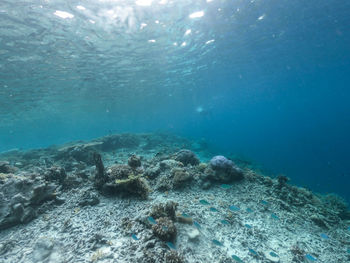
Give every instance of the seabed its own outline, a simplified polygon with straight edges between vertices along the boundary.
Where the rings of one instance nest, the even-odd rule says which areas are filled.
[[[253,167],[233,162],[222,156],[215,157],[204,144],[167,134],[116,134],[88,141],[79,141],[42,149],[23,151],[16,149],[0,154],[0,263],[32,263],[95,262],[188,263],[271,262],[308,262],[343,263],[350,262],[350,213],[344,201],[335,195],[318,195],[304,188],[290,185],[287,178],[283,176],[272,178],[264,175]]]

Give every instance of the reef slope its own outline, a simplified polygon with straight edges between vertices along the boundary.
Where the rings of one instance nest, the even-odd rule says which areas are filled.
[[[283,263],[302,262],[314,262],[341,263],[350,262],[350,214],[344,201],[335,195],[318,195],[306,189],[290,185],[286,176],[271,178],[262,174],[250,166],[211,153],[202,141],[197,142],[166,134],[114,134],[87,142],[81,141],[47,148],[26,151],[14,150],[0,154],[0,263],[18,263],[109,262],[180,263],[279,262]]]

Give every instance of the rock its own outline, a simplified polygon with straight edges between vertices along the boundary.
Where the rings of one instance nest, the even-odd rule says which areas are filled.
[[[94,153],[93,157],[96,168],[95,178],[95,182],[94,182],[97,189],[101,189],[103,185],[107,182],[108,178],[105,173],[105,170],[104,165],[102,161],[101,155],[97,153]]]
[[[207,164],[205,163],[200,163],[197,167],[199,171],[200,172],[204,172],[207,167]]]
[[[77,146],[73,148],[70,152],[70,156],[72,156],[76,161],[81,162],[85,162],[85,163],[90,165],[94,164],[93,153],[94,155],[94,150],[88,148],[83,145],[81,146]]]
[[[140,157],[133,154],[133,155],[130,156],[128,160],[128,165],[132,168],[136,168],[141,166],[141,161]]]
[[[125,179],[117,179],[113,181],[106,183],[103,188],[103,193],[114,194],[121,194],[125,196],[135,196],[139,197],[143,199],[147,199],[148,195],[151,191],[148,181],[144,178],[142,174],[136,176],[132,174],[127,178]]]
[[[284,187],[290,179],[286,176],[282,175],[280,175],[277,177],[278,187],[280,188]]]
[[[156,190],[164,192],[167,191],[171,190],[173,187],[173,182],[171,178],[166,174],[162,174],[159,178],[155,186]]]
[[[106,151],[110,151],[122,148],[133,148],[139,146],[140,142],[140,138],[136,135],[132,134],[115,134],[117,135],[112,135],[103,137],[101,141],[102,142],[101,149],[101,150]]]
[[[116,164],[118,165],[114,165],[108,168],[107,171],[108,179],[111,180],[127,179],[130,175],[134,174],[134,173],[133,169],[129,166],[124,164]]]
[[[79,142],[77,143],[68,145],[59,149],[58,148],[58,153],[55,157],[55,160],[59,160],[69,162],[71,165],[74,161],[75,162],[79,163],[80,162],[90,165],[94,165],[94,153],[96,152],[96,148],[102,144],[102,142],[93,142],[89,143]],[[65,167],[68,169],[69,165]]]
[[[267,259],[271,262],[275,262],[276,263],[280,262],[280,258],[279,257],[275,252],[271,251],[265,251],[264,254],[266,258]]]
[[[98,169],[96,176],[95,183],[99,190],[104,194],[122,194],[128,196],[132,195],[147,199],[151,189],[147,181],[144,177],[143,173],[143,169],[139,168],[131,168],[129,165],[119,164],[111,167],[107,169],[106,173],[102,172],[102,168]],[[97,167],[101,167],[102,163],[99,159],[101,158],[97,156]]]
[[[9,252],[12,251],[13,251],[13,247],[17,246],[16,245],[16,241],[9,239],[11,240],[7,240],[0,243],[0,256],[4,255]]]
[[[8,179],[4,184],[0,185],[0,230],[4,229],[23,223],[28,223],[37,216],[37,209],[39,209],[43,203],[49,200],[54,200],[56,197],[55,191],[57,186],[43,181],[37,180],[36,181],[30,180],[24,177],[17,176]]]
[[[190,241],[194,242],[195,241],[199,239],[200,233],[198,229],[196,228],[192,228],[188,230],[187,233],[189,240]]]
[[[180,162],[175,160],[169,159],[168,160],[164,160],[159,163],[159,164],[161,171],[168,170],[170,170],[176,167],[183,167],[183,163]]]
[[[174,188],[178,188],[182,187],[184,182],[189,181],[193,178],[189,175],[183,167],[183,165],[181,162],[170,159],[167,160],[164,160],[159,163],[159,170],[156,171],[159,173],[158,176],[155,188],[160,191],[165,191],[170,190]],[[174,179],[175,176],[175,181]]]
[[[195,166],[193,165],[198,165],[200,162],[198,158],[192,151],[186,149],[182,149],[184,150],[181,150],[175,154],[175,160],[180,162],[184,164],[185,166],[190,165],[188,164]]]
[[[157,163],[157,165],[149,167],[145,170],[144,175],[149,178],[152,179],[156,178],[160,173],[161,171],[159,163]]]
[[[210,161],[208,166],[205,170],[205,174],[208,179],[214,181],[225,183],[226,183],[237,180],[243,179],[243,174],[242,170],[235,166],[235,164],[230,160],[223,156],[214,156]]]
[[[66,179],[67,175],[65,171],[62,167],[52,166],[54,167],[52,167],[46,171],[45,175],[45,179],[49,181],[53,181],[51,180],[57,181],[61,184],[63,184],[65,179]]]
[[[191,175],[183,168],[173,168],[171,171],[173,178],[173,186],[175,189],[182,188],[189,182],[193,179]]]
[[[54,245],[52,240],[48,238],[40,238],[35,245],[33,253],[33,262],[42,262],[49,257],[52,252]]]
[[[43,183],[33,188],[33,194],[30,200],[31,204],[37,205],[41,204],[46,201],[55,199],[56,194],[55,196],[56,185],[52,184],[47,184]]]
[[[56,197],[55,202],[55,204],[60,205],[64,203],[65,203],[66,199],[62,197]]]
[[[9,173],[15,173],[17,169],[17,168],[10,165],[9,162],[5,161],[0,161],[0,173],[8,174]]]

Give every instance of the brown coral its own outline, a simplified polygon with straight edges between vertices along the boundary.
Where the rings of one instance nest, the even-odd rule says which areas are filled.
[[[152,226],[152,230],[155,236],[156,236],[162,240],[165,241],[174,241],[176,237],[177,231],[177,230],[173,222],[170,218],[166,217],[162,217],[157,220],[157,224],[156,224]]]
[[[167,201],[169,202],[157,204],[153,206],[151,211],[150,215],[156,219],[162,217],[167,217],[173,220],[175,219],[177,206],[178,206],[178,203],[171,201]]]

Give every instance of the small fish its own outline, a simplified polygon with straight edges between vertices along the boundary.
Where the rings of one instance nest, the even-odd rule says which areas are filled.
[[[171,242],[170,241],[165,244],[170,248],[168,249],[175,250],[176,250],[176,246]]]
[[[251,213],[254,211],[250,208],[248,208],[247,207],[246,212]]]
[[[229,221],[228,221],[224,219],[220,221],[222,224],[227,225],[229,224]]]
[[[316,258],[309,254],[306,254],[305,257],[308,261],[316,262],[318,260]]]
[[[276,214],[272,213],[271,216],[271,218],[275,220],[279,220],[279,218]]]
[[[276,253],[271,251],[269,254],[273,257],[279,257]]]
[[[249,252],[255,256],[259,255],[258,254],[256,251],[250,248],[249,247]]]
[[[261,200],[260,203],[267,206],[268,204],[269,206],[269,202],[265,201],[266,200]]]
[[[328,235],[324,234],[326,233],[322,233],[320,234],[321,238],[325,239],[329,239]]]
[[[232,205],[228,207],[230,208],[229,209],[232,211],[238,211],[241,209],[239,207]]]
[[[221,184],[221,186],[219,186],[223,189],[230,189],[231,187],[231,185],[225,184]]]
[[[201,228],[200,224],[196,221],[193,221],[193,225],[198,229],[202,229]]]
[[[249,229],[253,228],[252,227],[251,225],[247,224],[245,224],[245,227]]]
[[[133,239],[137,241],[138,240],[140,239],[134,234],[131,235],[131,236]]]
[[[190,216],[188,214],[184,213],[180,214],[182,215],[182,217],[186,218],[190,218]]]
[[[204,205],[208,205],[211,204],[207,201],[203,199],[199,201],[201,205],[202,204]]]
[[[157,224],[156,220],[151,216],[150,215],[147,219],[149,223],[153,225]]]
[[[236,262],[243,263],[243,262],[238,256],[234,255],[232,255],[232,259],[236,261]]]
[[[216,208],[212,207],[210,207],[210,211],[214,212],[218,212],[218,210]]]
[[[215,245],[219,246],[223,246],[223,244],[219,241],[215,239],[212,240],[212,241]]]

